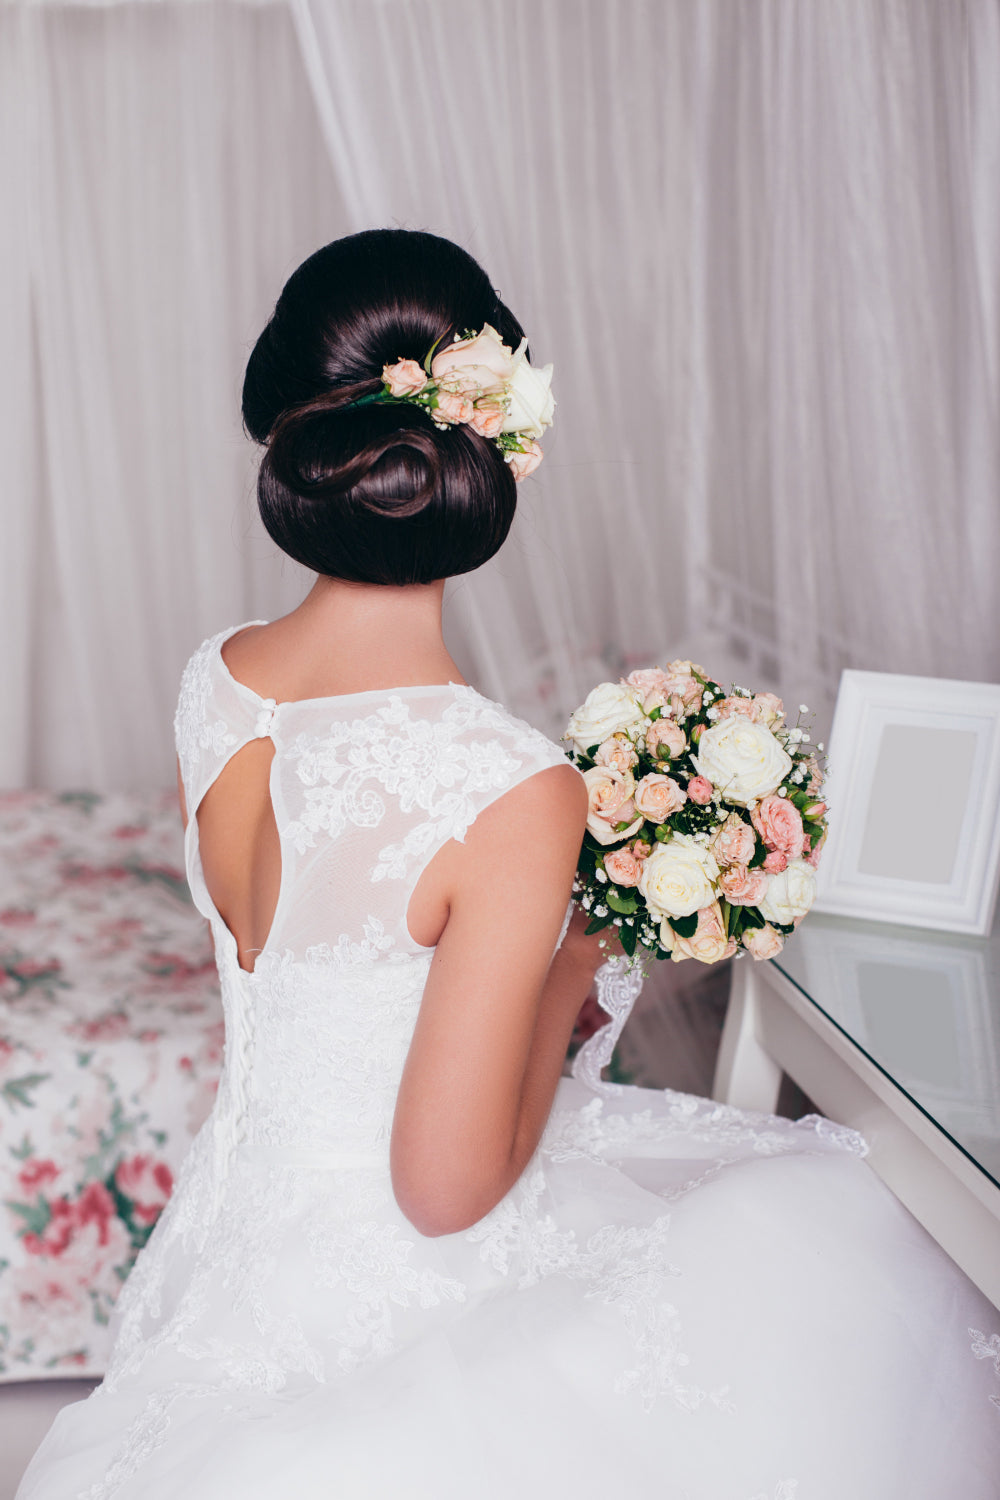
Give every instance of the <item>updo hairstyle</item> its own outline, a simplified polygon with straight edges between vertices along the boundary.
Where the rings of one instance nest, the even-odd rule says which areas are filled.
[[[382,389],[382,366],[407,357],[422,364],[432,346],[443,348],[457,336],[491,323],[512,349],[522,340],[522,329],[475,260],[452,242],[424,232],[374,229],[335,241],[308,258],[291,276],[250,356],[243,385],[243,420],[249,435],[266,446],[258,477],[259,509],[267,532],[285,553],[319,574],[350,581],[396,585],[425,583],[475,569],[500,549],[515,512],[515,479],[497,446],[464,424],[441,431],[416,405],[349,405]]]

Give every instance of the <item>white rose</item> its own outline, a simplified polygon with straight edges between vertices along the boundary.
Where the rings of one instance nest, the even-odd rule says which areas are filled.
[[[534,439],[540,438],[545,428],[552,424],[555,401],[550,388],[553,371],[552,363],[538,369],[530,365],[525,354],[527,342],[525,338],[513,356],[513,371],[507,383],[509,406],[501,431],[522,433]]]
[[[600,684],[589,693],[584,703],[571,716],[564,738],[571,741],[579,753],[586,754],[591,747],[602,743],[615,733],[634,731],[646,723],[646,717],[635,692],[618,684],[608,682]]]
[[[676,834],[668,842],[657,845],[643,863],[638,888],[654,915],[661,918],[687,916],[716,901],[714,884],[719,874],[718,865],[711,852],[688,835]]]
[[[770,877],[765,895],[758,905],[758,909],[767,922],[790,925],[809,911],[816,898],[816,876],[812,867],[805,859],[797,859],[790,862],[784,871]]]
[[[773,793],[792,767],[792,760],[771,731],[762,723],[755,723],[741,715],[724,718],[706,729],[699,740],[697,756],[691,756],[697,770],[717,788],[725,800],[743,806]]]

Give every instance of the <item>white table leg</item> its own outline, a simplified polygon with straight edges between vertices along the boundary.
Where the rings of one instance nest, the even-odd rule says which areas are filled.
[[[741,1108],[775,1112],[783,1071],[760,1043],[757,1025],[761,987],[756,961],[746,957],[733,964],[729,1002],[712,1090],[713,1099]]]

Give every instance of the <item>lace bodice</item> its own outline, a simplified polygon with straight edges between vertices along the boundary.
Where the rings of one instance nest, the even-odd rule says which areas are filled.
[[[414,942],[407,925],[407,908],[418,879],[436,852],[450,839],[462,840],[474,819],[499,796],[538,770],[566,762],[558,746],[464,684],[415,686],[276,704],[234,679],[220,655],[223,643],[240,625],[210,638],[194,654],[183,675],[174,728],[187,806],[186,867],[195,903],[213,926],[227,1020],[227,1056],[215,1123],[221,1151],[229,1153],[241,1144],[272,1151],[335,1152],[346,1158],[385,1153],[396,1093],[432,951]],[[229,760],[252,739],[267,736],[274,744],[270,789],[281,850],[281,881],[273,922],[252,974],[239,968],[235,941],[212,903],[201,868],[196,812],[203,796]]]

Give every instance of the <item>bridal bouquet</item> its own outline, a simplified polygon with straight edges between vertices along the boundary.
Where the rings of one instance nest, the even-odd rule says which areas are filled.
[[[744,948],[756,959],[773,958],[815,900],[815,870],[826,833],[826,805],[822,798],[823,769],[801,717],[790,727],[778,697],[735,687],[728,693],[697,664],[677,659],[664,668],[637,670],[619,683],[599,683],[570,718],[565,737],[570,758],[583,772],[589,794],[589,813],[573,896],[591,917],[588,933],[614,926],[625,953],[633,957],[638,946],[659,957],[717,962]]]

